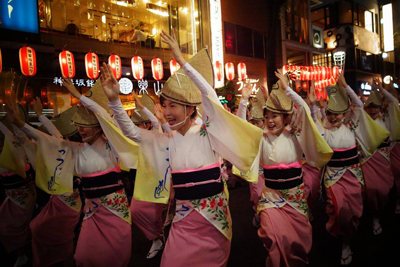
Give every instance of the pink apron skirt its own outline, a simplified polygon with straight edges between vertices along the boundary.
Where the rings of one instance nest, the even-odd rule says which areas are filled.
[[[104,206],[100,205],[95,213],[90,217],[83,221],[81,231],[79,237],[75,254],[76,266],[79,267],[114,267],[127,266],[129,262],[131,254],[132,236],[131,225],[108,210]]]
[[[365,189],[367,201],[368,205],[371,207],[375,214],[379,214],[379,213],[387,203],[390,189],[393,187],[394,179],[390,164],[388,160],[377,151],[366,163],[362,165],[362,169],[365,181]]]
[[[132,198],[131,204],[130,206],[132,222],[144,233],[147,239],[153,240],[159,237],[162,232],[162,216],[163,210],[166,205],[165,204],[145,202],[146,201],[139,201]]]
[[[211,224],[200,214],[194,210],[188,215],[179,221],[172,224],[164,251],[162,256],[161,267],[205,267],[217,267],[226,266],[229,257],[231,242],[217,229]]]
[[[33,266],[48,266],[62,261],[70,257],[72,258],[74,251],[74,245],[73,240],[75,235],[74,230],[80,218],[80,213],[70,208],[56,196],[52,196],[47,204],[39,214],[34,219],[30,224],[32,235]]]
[[[350,171],[346,170],[342,177],[333,185],[326,189],[327,201],[326,211],[329,217],[326,227],[327,231],[334,236],[340,235],[342,236],[351,237],[356,231],[359,224],[359,220],[363,211],[363,203],[361,191],[361,185],[358,180]]]
[[[312,244],[312,227],[308,220],[305,216],[294,209],[288,204],[287,204],[280,208],[269,208],[265,209],[260,212],[261,226],[258,231],[259,237],[264,244],[269,253],[267,260],[266,266],[294,266],[292,267],[305,266],[308,264],[308,253],[310,252]]]
[[[318,201],[320,188],[321,181],[322,171],[306,163],[304,164],[303,165],[303,180],[305,187],[305,191],[307,202],[309,208],[312,209],[313,205]]]

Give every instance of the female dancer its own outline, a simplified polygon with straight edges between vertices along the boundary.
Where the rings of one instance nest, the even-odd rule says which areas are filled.
[[[304,189],[302,164],[303,152],[309,164],[315,167],[322,167],[330,158],[332,152],[321,136],[316,130],[311,118],[309,108],[302,98],[293,91],[288,84],[288,78],[279,71],[275,73],[279,80],[274,86],[265,105],[264,114],[266,127],[262,140],[261,161],[264,171],[265,186],[263,187],[257,210],[261,218],[261,227],[257,233],[269,252],[266,264],[268,266],[305,266],[308,262],[308,254],[311,249],[312,241],[312,229],[308,219],[308,209]],[[290,120],[289,114],[293,113],[293,103],[297,108],[297,112],[293,118],[291,128],[288,124]],[[247,105],[247,95],[243,92],[240,108]],[[244,112],[238,112],[243,118]]]
[[[326,117],[322,134],[327,142],[334,152],[334,154],[326,166],[324,177],[324,184],[326,189],[327,201],[326,209],[329,219],[326,225],[327,230],[334,236],[339,236],[343,239],[342,247],[341,264],[346,265],[350,264],[352,260],[352,254],[350,246],[350,242],[357,229],[363,208],[361,190],[364,180],[358,153],[358,148],[363,155],[371,155],[382,141],[386,139],[388,133],[371,120],[367,116],[363,109],[363,104],[352,89],[347,84],[343,75],[340,75],[336,86],[331,92],[330,100],[328,104]],[[354,107],[349,114],[345,113],[350,110],[350,106],[347,93],[353,102]],[[317,117],[314,117],[314,121],[319,124]],[[343,122],[347,116],[347,123]],[[355,146],[358,142],[359,147]]]
[[[70,166],[70,172],[73,173],[73,168],[82,178],[82,189],[85,195],[85,215],[78,240],[75,256],[76,266],[127,266],[130,258],[131,250],[131,220],[129,206],[119,175],[120,173],[119,156],[113,149],[109,142],[103,137],[101,128],[94,114],[84,107],[88,107],[100,112],[106,117],[111,116],[101,106],[107,108],[107,103],[99,81],[87,94],[87,97],[81,95],[69,80],[65,80],[64,84],[73,96],[79,98],[82,104],[71,120],[76,124],[84,143],[76,143],[54,138],[34,129],[18,119],[15,102],[8,105],[8,110],[14,114],[14,123],[27,134],[38,141],[38,153],[61,156],[52,152],[57,151],[64,155],[72,155],[63,161],[64,167]],[[57,171],[57,166],[51,166],[51,157],[42,164]],[[42,143],[46,143],[46,151],[42,150]],[[60,143],[63,149],[58,151]]]
[[[163,31],[162,35],[163,41],[169,45],[175,59],[182,67],[178,72],[171,76],[163,88],[160,99],[163,107],[163,111],[173,133],[168,135],[155,133],[140,129],[133,124],[122,107],[118,94],[120,86],[112,74],[110,66],[103,65],[101,78],[103,89],[110,101],[109,105],[124,135],[140,144],[140,148],[147,157],[165,155],[172,172],[172,178],[176,202],[176,213],[162,257],[161,266],[226,266],[229,255],[232,232],[231,218],[226,194],[220,172],[220,156],[224,157],[240,169],[247,171],[257,155],[261,131],[253,126],[243,127],[243,122],[238,118],[223,109],[213,88],[213,69],[206,50],[201,50],[187,62],[181,53],[177,41]],[[202,126],[193,123],[196,113],[196,106],[202,103],[204,111],[204,121]],[[160,192],[169,190],[162,179],[154,194],[155,198],[161,197]],[[253,140],[258,135],[259,139]],[[153,161],[155,166],[158,161]]]

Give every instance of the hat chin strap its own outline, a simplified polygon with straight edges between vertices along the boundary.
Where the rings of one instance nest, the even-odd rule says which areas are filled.
[[[188,114],[187,116],[186,109],[186,104],[185,106],[185,116],[184,120],[180,122],[170,126],[171,129],[177,127],[181,125],[185,125],[186,122],[188,117],[190,116]]]
[[[283,124],[282,126],[278,128],[273,130],[269,130],[269,133],[270,131],[273,135],[274,134],[280,131],[283,127]]]
[[[331,124],[332,127],[336,127],[342,123],[344,122],[344,117],[341,121],[334,123],[336,124]]]
[[[87,140],[91,140],[89,139],[95,136],[95,135],[101,132],[101,130],[97,131],[93,134],[93,135],[85,137],[86,138],[82,138],[83,143],[84,142],[87,142]]]

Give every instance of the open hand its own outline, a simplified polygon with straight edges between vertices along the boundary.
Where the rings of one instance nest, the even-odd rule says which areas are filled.
[[[42,115],[43,113],[43,106],[39,97],[36,97],[36,101],[35,99],[31,100],[33,101],[33,108],[38,117]]]
[[[343,73],[340,73],[338,79],[338,83],[344,87],[345,88],[349,85],[347,84],[345,79]]]
[[[110,65],[103,62],[103,63],[101,67],[101,73],[102,73],[100,77],[102,87],[105,94],[110,102],[120,99],[119,98],[120,87],[119,83],[114,76]]]
[[[246,100],[248,100],[250,98],[252,91],[252,87],[250,83],[247,83],[243,86],[242,91],[242,98]]]
[[[311,105],[315,105],[315,104],[317,100],[315,89],[314,80],[311,84],[309,93],[308,98],[310,102]]]
[[[142,110],[144,109],[144,105],[142,103],[140,99],[137,95],[133,89],[132,95],[133,94],[135,101],[136,106]]]
[[[287,77],[283,74],[282,69],[278,69],[275,73],[276,77],[278,77],[282,85],[282,89],[285,91],[288,86],[288,84]]]
[[[161,107],[160,104],[156,104],[154,108],[155,115],[158,120],[159,120],[161,124],[163,124],[167,123],[167,121],[165,117]]]
[[[67,88],[70,94],[78,99],[80,99],[81,95],[73,84],[71,80],[69,79],[71,78],[64,78],[63,81],[63,86]]]
[[[261,89],[265,100],[267,100],[269,96],[269,92],[268,92],[267,88],[266,88],[262,85],[260,85],[260,89]]]
[[[181,65],[179,66],[183,66],[186,62],[183,56],[178,43],[176,39],[175,33],[174,29],[171,29],[171,35],[167,34],[164,30],[161,32],[162,42],[163,42],[169,45],[169,46],[172,51],[174,59]]]

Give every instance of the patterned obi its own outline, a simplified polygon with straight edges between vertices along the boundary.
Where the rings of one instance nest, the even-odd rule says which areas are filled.
[[[344,167],[353,165],[359,163],[359,157],[358,153],[357,148],[355,145],[354,147],[346,149],[332,149],[334,153],[331,159],[330,160],[327,164],[327,166],[332,167]]]
[[[26,164],[25,169],[26,175],[26,179],[23,178],[17,174],[13,173],[7,173],[1,174],[2,178],[0,179],[2,184],[3,184],[4,189],[15,189],[23,186],[27,184],[32,181],[33,181],[34,175],[34,171],[30,164]]]
[[[88,199],[98,198],[102,196],[108,195],[117,191],[123,189],[123,184],[121,180],[121,173],[119,165],[118,167],[105,171],[99,173],[95,173],[88,175],[82,175],[82,190]]]
[[[263,164],[264,178],[265,182],[265,186],[271,189],[277,190],[288,189],[295,187],[303,183],[303,179],[302,162],[301,161],[288,164],[268,165]]]
[[[175,193],[175,198],[179,200],[185,200],[200,199],[209,197],[213,196],[222,192],[224,188],[224,185],[221,177],[221,173],[219,163],[216,163],[209,166],[199,169],[195,170],[183,171],[171,171],[172,176],[173,186]]]

